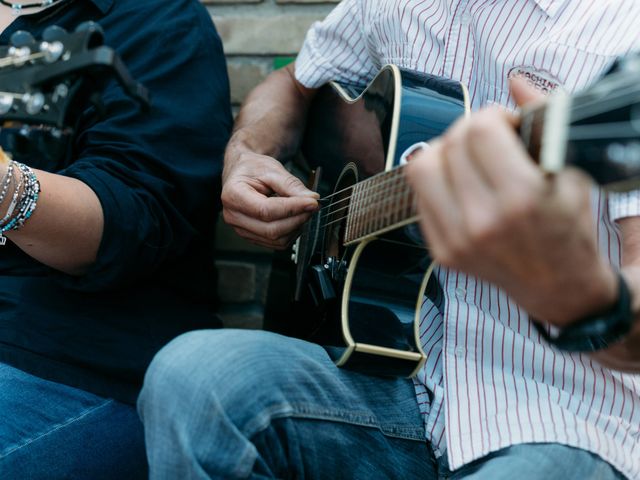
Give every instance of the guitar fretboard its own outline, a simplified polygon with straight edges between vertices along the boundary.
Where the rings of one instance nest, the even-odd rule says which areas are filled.
[[[399,167],[377,175],[354,185],[351,195],[347,219],[344,242],[345,245],[359,241],[369,236],[379,234],[405,224],[411,223],[417,219],[415,196],[406,181],[403,167]]]

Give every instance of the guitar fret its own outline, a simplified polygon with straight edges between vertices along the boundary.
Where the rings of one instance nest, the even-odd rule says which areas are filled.
[[[414,196],[405,180],[403,171],[401,167],[375,176],[354,185],[348,212],[347,226],[345,234],[345,242],[349,243],[380,232],[414,216],[416,211]]]

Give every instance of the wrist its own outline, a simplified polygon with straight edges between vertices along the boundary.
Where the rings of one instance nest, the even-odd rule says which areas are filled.
[[[562,326],[560,330],[553,333],[540,325],[535,324],[541,336],[550,343],[563,350],[579,352],[591,352],[604,350],[624,339],[632,329],[634,324],[634,316],[632,310],[632,300],[631,293],[624,276],[620,273],[616,273],[616,290],[615,301],[605,309],[590,314]],[[600,308],[604,308],[601,304]]]
[[[619,299],[619,286],[621,273],[614,270],[611,265],[601,262],[590,277],[591,281],[589,281],[580,295],[575,295],[578,302],[574,307],[573,311],[568,312],[565,316],[561,326],[568,326],[579,322],[586,317],[597,315],[608,311],[616,304]]]

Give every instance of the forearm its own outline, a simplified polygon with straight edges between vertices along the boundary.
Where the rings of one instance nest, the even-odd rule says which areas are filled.
[[[315,90],[305,88],[295,78],[294,67],[291,66],[275,71],[261,84],[252,91],[245,101],[236,121],[233,135],[229,143],[224,165],[235,162],[241,154],[247,151],[275,158],[282,161],[294,155],[298,148],[301,136],[304,130],[307,111]]]
[[[4,233],[6,237],[34,259],[54,269],[73,275],[80,275],[87,271],[95,260],[102,236],[103,228],[103,213],[100,202],[94,192],[85,184],[75,179],[38,170],[34,170],[41,186],[41,191],[35,211],[21,229]],[[4,217],[9,203],[6,199],[0,207],[0,211]]]

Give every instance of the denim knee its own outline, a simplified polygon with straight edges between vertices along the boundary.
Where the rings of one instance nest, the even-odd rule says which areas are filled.
[[[222,330],[203,330],[186,333],[173,340],[156,355],[147,371],[139,403],[140,414],[144,416],[145,403],[180,404],[186,408],[198,408],[214,401],[219,402],[223,408],[251,403],[255,406],[258,401],[264,405],[279,401],[282,397],[279,386],[291,380],[287,373],[296,357],[302,357],[296,350],[296,345],[304,342],[261,331],[237,330]]]

